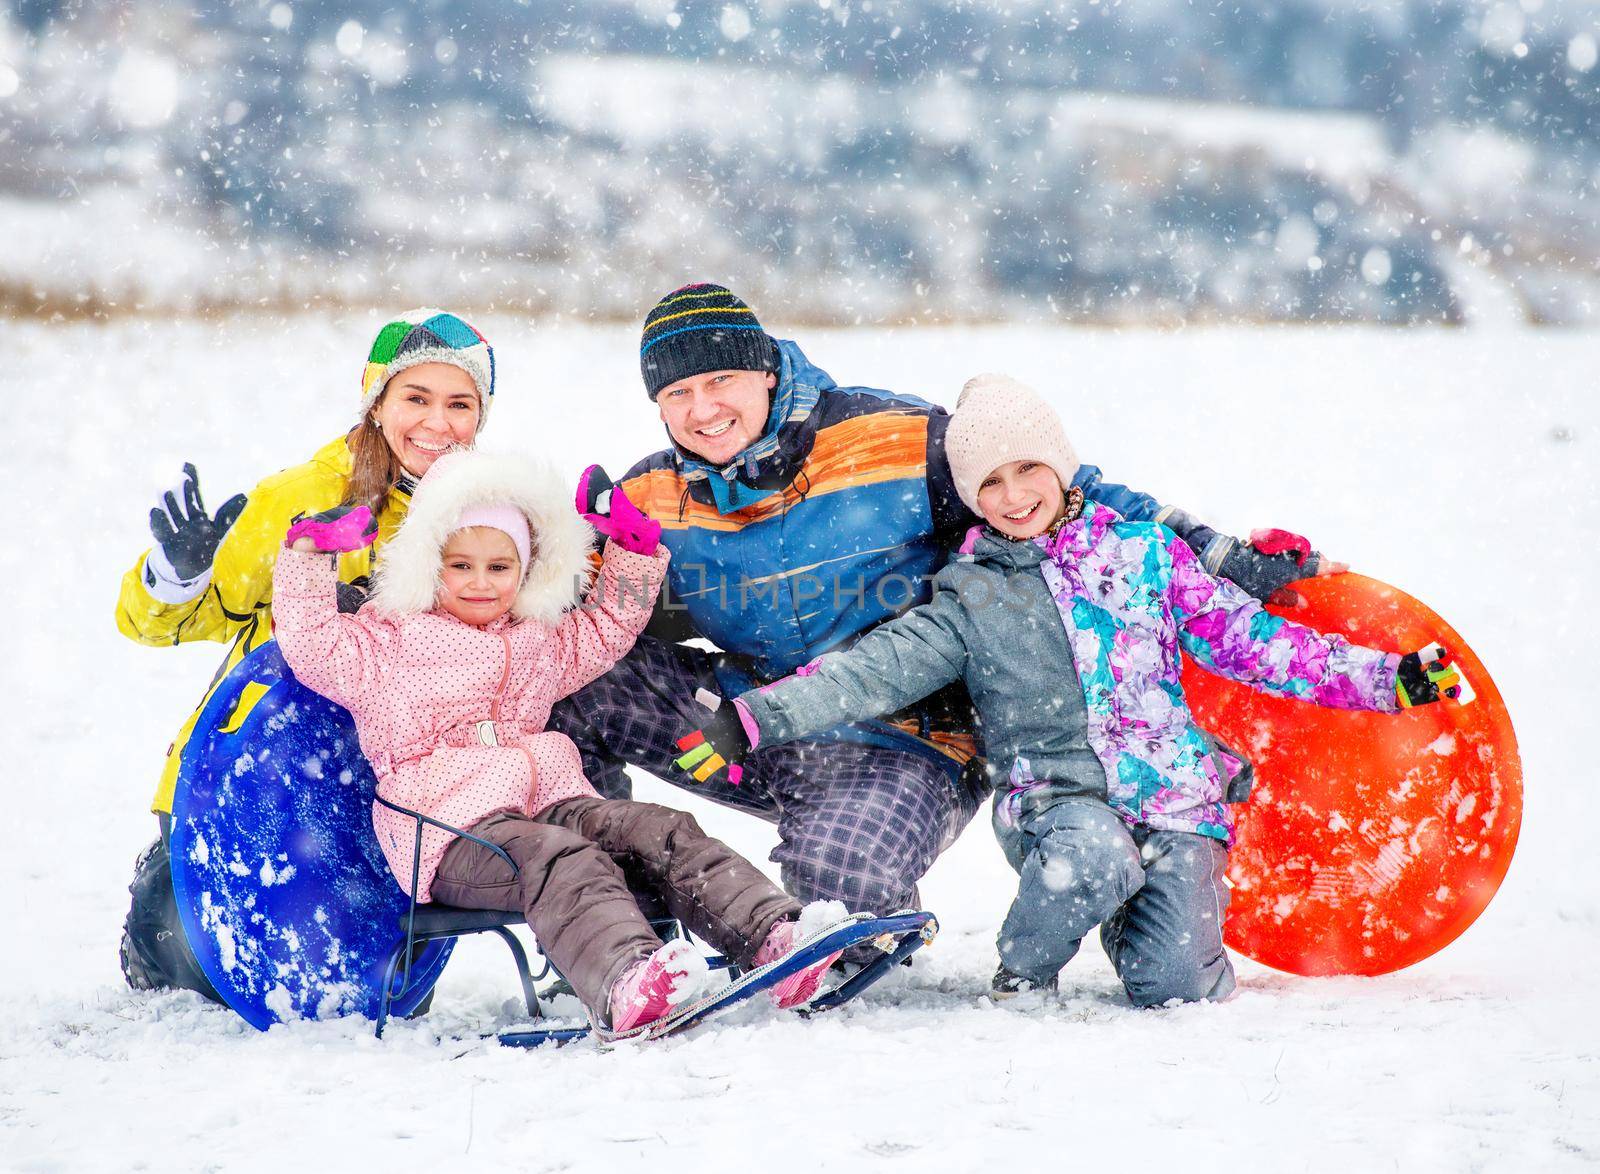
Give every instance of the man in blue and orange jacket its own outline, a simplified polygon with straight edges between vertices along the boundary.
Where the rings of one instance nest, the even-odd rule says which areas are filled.
[[[818,736],[751,752],[740,776],[678,767],[678,742],[706,724],[706,703],[782,677],[929,597],[929,583],[975,518],[958,499],[944,450],[948,413],[921,399],[869,388],[839,386],[792,342],[769,337],[748,305],[720,285],[693,284],[669,293],[648,313],[641,342],[641,373],[673,444],[635,465],[613,489],[603,474],[587,478],[588,510],[606,510],[605,492],[619,490],[660,527],[672,557],[668,582],[646,635],[615,669],[557,706],[551,723],[578,743],[589,779],[604,795],[627,796],[626,764],[777,824],[780,842],[772,854],[786,887],[801,900],[838,899],[854,911],[886,912],[915,905],[917,880],[963,828],[989,791],[975,715],[960,684],[879,720],[843,724]],[[1163,520],[1201,554],[1208,567],[1263,597],[1317,570],[1318,555],[1260,552],[1122,485],[1105,482],[1095,466],[1084,465],[1074,481],[1087,495],[1131,520]],[[696,637],[716,645],[718,653],[680,643]]]

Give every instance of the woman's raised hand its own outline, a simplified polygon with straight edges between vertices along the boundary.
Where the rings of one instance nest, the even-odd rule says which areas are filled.
[[[177,581],[194,580],[210,568],[221,539],[237,520],[247,501],[245,494],[237,494],[224,503],[214,516],[209,516],[202,502],[195,465],[185,462],[181,483],[164,493],[149,515],[150,532]]]

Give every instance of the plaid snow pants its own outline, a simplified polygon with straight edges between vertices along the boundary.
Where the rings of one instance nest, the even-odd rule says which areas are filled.
[[[579,748],[587,778],[603,796],[629,798],[632,788],[624,768],[627,763],[719,804],[748,812],[777,825],[780,841],[769,858],[779,865],[783,885],[801,901],[840,900],[852,911],[884,913],[917,905],[916,882],[971,819],[985,795],[952,777],[948,767],[918,753],[858,744],[803,740],[757,749],[746,759],[743,782],[733,787],[723,773],[703,785],[675,766],[677,739],[704,725],[708,712],[693,699],[699,686],[721,695],[711,653],[642,636],[629,654],[604,676],[556,705],[549,726],[569,736]]]

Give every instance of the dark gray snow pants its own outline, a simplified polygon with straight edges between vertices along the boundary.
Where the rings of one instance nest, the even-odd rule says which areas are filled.
[[[515,875],[501,857],[470,841],[459,839],[446,850],[430,890],[435,901],[460,907],[522,911],[543,953],[599,1021],[608,1022],[609,989],[626,968],[662,946],[634,894],[659,899],[667,915],[741,965],[747,965],[776,921],[798,915],[800,905],[730,847],[704,833],[692,815],[653,804],[595,798],[576,798],[559,802],[532,818],[510,812],[490,816],[467,830],[503,848],[519,867]]]

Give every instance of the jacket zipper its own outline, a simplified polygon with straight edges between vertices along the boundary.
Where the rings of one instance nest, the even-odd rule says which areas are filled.
[[[502,672],[491,701],[489,717],[486,721],[480,721],[475,724],[480,744],[487,746],[499,746],[498,724],[504,692],[508,683],[511,664],[511,647],[509,639],[503,631],[497,633],[502,642],[504,658]]]
[[[502,631],[497,633],[502,642],[504,655],[504,662],[501,677],[490,706],[490,720],[498,721],[504,692],[508,683],[511,666],[511,645],[508,636]]]
[[[498,633],[502,642],[504,653],[504,665],[500,681],[490,706],[490,723],[492,729],[498,721],[504,693],[508,683],[511,666],[511,643],[505,631]],[[515,747],[522,752],[528,763],[530,774],[530,784],[527,805],[524,813],[530,817],[538,811],[537,800],[539,787],[538,780],[539,773],[537,764],[530,749],[525,744]]]

